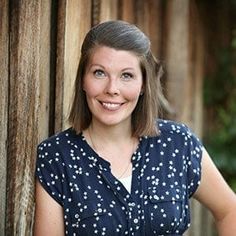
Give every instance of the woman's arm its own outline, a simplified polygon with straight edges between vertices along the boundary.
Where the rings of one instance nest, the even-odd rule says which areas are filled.
[[[231,190],[217,169],[205,149],[203,152],[202,167],[202,174],[201,183],[198,189],[194,195],[194,197],[198,200],[209,209],[212,213],[215,219],[219,235],[220,236],[236,236],[236,197],[235,193]]]
[[[62,208],[44,189],[41,185],[37,179],[36,184],[36,204],[35,215],[34,232],[34,236],[43,236],[47,235],[54,236],[64,236],[64,229],[63,212]]]

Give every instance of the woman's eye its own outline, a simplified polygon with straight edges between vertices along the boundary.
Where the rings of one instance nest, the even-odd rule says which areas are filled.
[[[105,75],[104,71],[98,69],[94,71],[94,75],[99,78],[106,76]]]
[[[129,73],[123,73],[122,76],[123,79],[128,80],[133,78],[133,74]]]

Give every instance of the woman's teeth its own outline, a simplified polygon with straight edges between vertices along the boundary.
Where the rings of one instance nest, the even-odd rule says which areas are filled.
[[[119,108],[121,105],[120,103],[109,103],[103,102],[102,105],[106,108],[112,110]]]

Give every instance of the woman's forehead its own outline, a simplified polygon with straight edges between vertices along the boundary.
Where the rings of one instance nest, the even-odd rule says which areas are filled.
[[[140,60],[138,56],[134,53],[132,51],[122,50],[118,50],[110,47],[104,46],[100,46],[95,48],[94,49],[90,54],[88,63],[91,67],[91,64],[97,64],[110,67],[112,66],[115,67],[140,67]]]

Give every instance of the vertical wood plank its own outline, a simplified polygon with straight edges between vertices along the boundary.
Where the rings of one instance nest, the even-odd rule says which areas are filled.
[[[189,74],[189,78],[191,82],[191,88],[189,96],[191,96],[191,111],[193,115],[191,116],[190,125],[195,131],[199,137],[202,137],[203,131],[203,103],[202,98],[204,70],[205,60],[205,48],[203,24],[201,20],[199,9],[194,1],[190,1],[190,12],[189,27],[188,31],[189,35],[190,65]],[[193,223],[188,233],[193,236],[202,236],[200,235],[213,236],[213,219],[211,213],[205,208],[197,202],[193,200],[192,203],[192,213]]]
[[[135,24],[137,24],[141,30],[145,32],[145,34],[148,29],[147,25],[149,24],[145,21],[145,20],[147,16],[146,17],[147,9],[148,2],[147,1],[145,5],[145,2],[142,0],[137,0],[134,2],[135,18]]]
[[[193,129],[197,135],[201,137],[202,133],[202,86],[204,62],[204,48],[201,25],[199,23],[199,19],[196,13],[197,9],[194,7],[193,2],[186,0],[180,1],[174,0],[167,2],[167,29],[166,27],[167,35],[166,50],[167,72],[167,88],[169,100],[176,111],[174,119],[185,123]],[[202,213],[206,211],[199,203],[192,199],[192,222],[190,230],[185,235],[197,236],[206,235],[206,231],[202,232]]]
[[[191,1],[190,6],[188,35],[189,41],[189,78],[191,82],[191,90],[189,96],[192,98],[191,111],[193,115],[191,117],[191,127],[195,130],[199,137],[202,137],[203,127],[203,103],[202,96],[204,71],[205,59],[205,47],[204,38],[203,23],[200,16],[199,10],[195,2]]]
[[[175,108],[176,113],[176,117],[171,117],[177,120],[189,124],[190,117],[191,111],[191,104],[189,98],[190,85],[189,76],[189,44],[188,40],[189,14],[189,0],[184,0],[180,2],[176,0],[167,2],[167,27],[166,58],[167,64],[166,62],[168,80],[166,85],[168,93],[168,99],[173,107]]]
[[[40,13],[38,21],[39,27],[39,36],[37,44],[38,50],[38,59],[39,73],[36,78],[38,83],[36,88],[37,88],[38,95],[36,103],[38,103],[37,120],[38,134],[38,138],[39,142],[44,138],[48,137],[49,133],[49,123],[51,118],[50,116],[51,102],[50,104],[51,90],[51,59],[50,61],[51,53],[51,26],[52,28],[51,21],[51,14],[52,8],[51,10],[52,5],[51,0],[48,1],[40,0]]]
[[[193,89],[191,86],[191,77],[190,70],[191,66],[190,59],[190,51],[191,51],[189,39],[189,26],[190,8],[188,0],[184,0],[180,2],[176,0],[167,2],[167,29],[166,27],[167,35],[166,50],[167,72],[167,84],[168,98],[171,104],[175,109],[175,117],[172,117],[172,119],[183,122],[193,127],[192,116],[191,118],[192,111],[193,99],[192,97]],[[192,222],[190,230],[184,235],[200,236],[201,222],[200,223],[201,215],[201,209],[199,205],[194,200],[192,203]]]
[[[163,21],[161,12],[162,8],[161,0],[150,0],[146,1],[141,1],[139,4],[138,8],[140,9],[136,16],[137,20],[137,25],[147,34],[151,41],[152,45],[152,52],[156,55],[154,56],[160,57],[161,53],[162,25],[162,21]]]
[[[54,131],[56,132],[61,130],[63,126],[63,95],[63,86],[65,69],[64,65],[65,57],[65,36],[66,14],[66,10],[65,12],[67,1],[65,0],[59,0],[58,3],[57,24],[57,34],[56,45],[57,43],[56,49],[57,53],[56,54],[56,73],[55,71],[56,76],[55,99],[55,116]]]
[[[92,12],[92,17],[91,15],[92,19],[91,26],[97,25],[99,23],[100,19],[100,9],[101,1],[99,0],[91,0],[92,2],[92,7],[91,5],[92,9],[91,8]]]
[[[162,26],[163,22],[162,11],[162,4],[161,0],[148,0],[150,1],[145,1],[146,6],[145,9],[146,20],[148,24],[147,25],[147,33],[149,36],[151,40],[152,44],[152,50],[155,56],[160,59],[162,52]]]
[[[119,4],[120,6],[120,10],[118,15],[119,19],[126,21],[130,23],[135,23],[135,8],[134,1],[132,0],[120,0]]]
[[[47,136],[48,115],[47,98],[49,91],[49,50],[49,35],[50,29],[49,25],[50,19],[50,1],[39,1],[23,0],[21,1],[10,1],[10,88],[9,111],[8,161],[7,172],[7,207],[6,230],[6,235],[31,235],[33,222],[34,208],[34,175],[36,151],[36,146],[41,138]]]
[[[100,17],[99,21],[102,22],[109,20],[114,20],[118,18],[118,0],[101,0],[100,3]]]
[[[190,2],[190,14],[188,34],[189,34],[189,51],[190,55],[189,62],[189,79],[191,83],[191,87],[189,89],[189,93],[187,99],[190,99],[191,103],[191,109],[192,115],[189,119],[189,124],[197,134],[200,138],[202,135],[202,120],[203,112],[202,89],[203,74],[204,62],[204,55],[203,34],[196,8],[195,7],[193,2]],[[203,230],[204,224],[208,229],[211,225],[205,223],[208,221],[202,222],[202,213],[204,212],[208,215],[205,208],[196,201],[192,199],[192,224],[189,230],[189,234],[195,236],[199,236],[203,234],[209,236],[208,231]]]
[[[80,53],[80,48],[84,37],[87,32],[91,26],[91,0],[74,0],[68,1],[64,0],[60,0],[58,4],[59,8],[58,19],[58,29],[57,54],[56,83],[55,124],[55,132],[59,131],[68,127],[67,120],[73,92],[74,82],[76,75],[79,61]]]
[[[8,125],[8,90],[9,76],[8,72],[9,62],[9,53],[8,49],[9,45],[9,26],[8,22],[9,20],[8,9],[9,5],[7,0],[2,0],[0,3],[0,69],[1,73],[0,80],[0,92],[1,96],[0,103],[0,158],[0,190],[1,188],[0,195],[0,218],[1,216],[0,225],[0,235],[4,235],[5,229],[6,195],[6,176],[7,174],[6,170],[7,164],[7,137],[8,133],[7,129]]]

